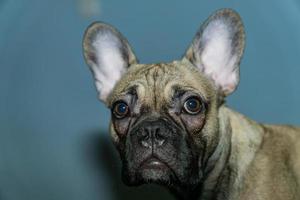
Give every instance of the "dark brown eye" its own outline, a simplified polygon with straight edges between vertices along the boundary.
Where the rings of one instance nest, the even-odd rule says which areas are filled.
[[[200,100],[198,98],[194,97],[191,97],[189,98],[185,101],[184,106],[183,105],[185,111],[190,114],[198,114],[202,109],[202,104]]]
[[[115,104],[113,108],[113,112],[114,116],[120,119],[121,118],[122,118],[126,117],[129,112],[129,108],[127,104],[125,102],[121,101],[116,103]]]

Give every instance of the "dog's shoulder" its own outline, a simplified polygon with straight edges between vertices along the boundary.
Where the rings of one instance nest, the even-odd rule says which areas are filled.
[[[287,137],[291,137],[291,139],[295,139],[300,138],[300,127],[298,127],[290,125],[280,125],[266,124],[262,124],[262,125],[265,129],[267,132],[271,132],[276,135],[279,136]]]
[[[280,159],[284,158],[286,162],[287,161],[294,162],[300,162],[300,135],[300,128],[298,127],[287,125],[269,125],[263,124],[262,126],[264,130],[263,142],[262,146],[262,150],[266,150],[266,154],[268,151],[270,154],[274,154],[275,157],[281,157],[278,159]],[[299,165],[298,172],[300,168],[300,163],[299,164]]]
[[[255,193],[268,199],[270,198],[275,199],[295,199],[299,195],[300,171],[300,129],[292,126],[278,125],[267,125],[261,124],[263,131],[261,144],[257,150],[255,156],[246,173],[246,188],[248,188],[249,192],[247,196]],[[257,186],[254,189],[252,186],[253,184]],[[277,188],[277,190],[273,189]]]
[[[284,125],[269,125],[258,123],[235,111],[229,108],[225,107],[220,111],[229,118],[232,137],[232,148],[230,161],[234,164],[236,172],[236,180],[235,184],[237,188],[241,187],[241,191],[240,195],[241,199],[257,199],[257,197],[262,197],[265,199],[295,199],[300,190],[298,187],[300,184],[300,128]],[[272,190],[276,188],[281,191]],[[243,179],[245,184],[241,184]]]
[[[282,163],[284,167],[288,168],[288,170],[292,171],[297,178],[297,184],[300,188],[300,128],[298,127],[287,125],[263,125],[265,132],[263,142],[264,140],[265,151],[270,153],[274,158],[276,162]]]

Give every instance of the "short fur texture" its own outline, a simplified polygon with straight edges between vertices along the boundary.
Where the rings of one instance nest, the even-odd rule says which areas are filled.
[[[239,16],[234,10],[224,9],[216,12],[205,22],[197,33],[191,45],[182,59],[168,63],[144,64],[138,64],[137,60],[128,43],[118,31],[110,26],[99,22],[91,25],[86,31],[83,44],[85,58],[94,76],[99,97],[112,111],[112,118],[110,126],[110,133],[123,161],[123,180],[130,185],[136,185],[146,183],[157,183],[167,186],[175,195],[178,199],[201,200],[295,200],[300,199],[300,129],[292,126],[266,125],[255,122],[225,106],[225,97],[235,90],[239,81],[239,64],[243,53],[245,36],[243,26]],[[186,100],[195,97],[201,102],[201,110],[196,114],[189,114],[183,110]],[[128,104],[129,114],[121,118],[115,115],[116,103],[121,101]],[[163,163],[163,169],[150,168],[144,169],[142,164],[153,156]],[[159,127],[155,130],[157,135],[150,135],[152,141],[145,140],[146,128]],[[164,145],[157,143],[161,141]]]

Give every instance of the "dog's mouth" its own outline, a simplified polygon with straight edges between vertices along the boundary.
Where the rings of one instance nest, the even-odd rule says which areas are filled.
[[[160,159],[154,156],[152,156],[146,159],[141,163],[140,168],[142,170],[165,170],[169,169],[169,168],[168,164],[167,164]]]

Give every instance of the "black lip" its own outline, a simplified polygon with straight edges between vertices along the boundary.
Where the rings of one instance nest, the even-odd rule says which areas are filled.
[[[148,158],[143,161],[140,166],[140,169],[152,169],[163,170],[169,168],[169,166],[158,158],[154,156],[152,156]]]

